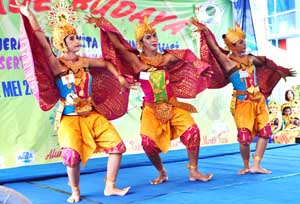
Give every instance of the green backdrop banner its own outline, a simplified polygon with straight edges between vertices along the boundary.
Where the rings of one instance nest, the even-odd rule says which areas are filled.
[[[17,10],[9,4],[14,4],[14,0],[2,0],[0,4],[0,121],[0,168],[8,168],[25,165],[41,164],[60,161],[60,149],[57,142],[57,135],[53,128],[56,107],[47,112],[41,111],[30,90],[23,74],[19,49],[19,31],[20,17]],[[189,23],[190,17],[196,15],[208,24],[220,40],[220,35],[226,32],[227,28],[232,26],[232,6],[230,0],[217,0],[213,1],[195,0],[182,1],[178,0],[149,0],[145,1],[131,0],[126,1],[118,0],[79,0],[69,1],[78,12],[78,18],[77,27],[82,43],[81,55],[96,57],[101,57],[101,49],[99,39],[99,31],[92,26],[84,22],[84,15],[91,14],[96,16],[103,15],[114,24],[131,44],[135,47],[134,36],[134,25],[142,21],[145,15],[149,16],[149,21],[156,28],[160,42],[159,49],[162,53],[164,49],[188,48],[192,50],[199,56],[199,35],[192,32],[194,28]],[[193,115],[201,130],[201,145],[212,145],[236,142],[236,132],[234,122],[229,110],[232,89],[230,85],[222,89],[216,90],[206,90],[194,99],[187,101],[198,107],[199,113]],[[131,91],[128,113],[120,119],[112,121],[120,133],[127,146],[127,154],[143,152],[140,143],[139,129],[140,109],[142,98],[141,90]],[[43,0],[30,1],[30,6],[36,15],[47,36],[51,37],[51,29],[48,25],[48,9],[59,1]],[[172,149],[183,148],[179,141],[175,140],[172,144]],[[98,153],[95,157],[105,155]]]

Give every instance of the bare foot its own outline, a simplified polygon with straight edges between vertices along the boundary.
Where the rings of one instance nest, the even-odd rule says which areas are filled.
[[[267,174],[272,174],[272,171],[265,169],[261,167],[251,167],[249,171],[252,173]]]
[[[73,190],[72,194],[67,200],[67,202],[72,203],[76,203],[80,201],[80,192],[78,187],[76,190]]]
[[[209,173],[210,174],[203,174],[197,171],[194,172],[190,171],[189,180],[192,181],[201,181],[206,182],[212,179],[213,178],[213,174]]]
[[[116,187],[106,186],[104,191],[104,195],[107,196],[117,195],[118,196],[123,196],[127,194],[131,187],[127,187],[122,189],[114,188]]]
[[[242,175],[248,174],[247,173],[251,170],[248,168],[244,168],[240,170],[237,172],[237,174]]]
[[[163,170],[159,173],[161,174],[155,179],[150,181],[150,184],[155,185],[157,185],[162,183],[168,181],[168,177],[166,172],[167,171]]]

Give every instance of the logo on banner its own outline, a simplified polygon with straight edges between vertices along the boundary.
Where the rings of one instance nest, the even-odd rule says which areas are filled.
[[[221,22],[224,11],[225,10],[213,2],[213,0],[210,0],[206,2],[201,4],[196,4],[195,7],[195,13],[199,21],[204,23],[207,24],[218,24]]]
[[[21,152],[17,153],[16,158],[16,164],[19,165],[25,165],[32,164],[34,160],[34,155],[33,151],[23,151],[25,152]]]

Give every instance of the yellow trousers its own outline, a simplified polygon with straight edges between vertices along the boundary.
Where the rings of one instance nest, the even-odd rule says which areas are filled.
[[[164,153],[168,151],[170,147],[170,141],[179,137],[190,127],[196,123],[189,112],[180,108],[174,107],[172,109],[173,114],[170,120],[165,123],[161,123],[161,121],[156,119],[154,115],[154,110],[146,104],[143,109],[141,121],[141,135],[147,136],[151,138],[156,144],[160,149]]]
[[[237,128],[246,128],[250,130],[252,137],[254,137],[258,131],[265,127],[267,124],[269,120],[269,114],[266,105],[265,100],[260,100],[262,101],[258,102],[248,100],[244,101],[238,100],[236,102],[234,118],[236,123]]]
[[[63,116],[58,131],[58,138],[61,148],[70,148],[77,151],[80,155],[82,163],[82,166],[84,166],[93,153],[103,151],[109,149],[115,148],[122,140],[118,133],[114,127],[105,117],[100,114],[96,112],[91,112],[88,116],[84,117],[80,116]]]

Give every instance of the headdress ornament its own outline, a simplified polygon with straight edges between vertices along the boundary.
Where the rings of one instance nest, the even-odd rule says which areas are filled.
[[[292,107],[298,107],[299,109],[299,105],[298,101],[294,100],[293,100],[291,104]]]
[[[281,111],[282,111],[286,108],[291,108],[291,103],[287,102],[285,104],[284,102],[281,106]]]
[[[245,33],[243,32],[238,23],[235,23],[235,28],[233,29],[229,28],[226,34],[222,36],[225,43],[229,50],[233,50],[234,46],[235,43],[242,39],[244,40],[246,37]]]
[[[72,24],[77,20],[76,14],[77,13],[73,11],[73,7],[66,4],[65,4],[64,0],[60,0],[59,4],[55,4],[54,8],[53,6],[49,12],[48,20],[50,25],[53,26],[53,36],[52,34],[53,40],[53,44],[55,48],[62,52],[66,52],[68,50],[65,44],[65,38],[69,35],[74,35],[77,33],[75,28]]]
[[[270,108],[274,107],[272,108],[279,108],[278,104],[274,101],[270,101],[268,104],[268,107]]]
[[[142,47],[141,42],[142,39],[145,34],[151,34],[155,32],[155,29],[149,24],[148,23],[148,18],[146,17],[144,17],[144,21],[143,24],[137,24],[135,27],[135,36],[136,40],[137,48],[141,48]]]

